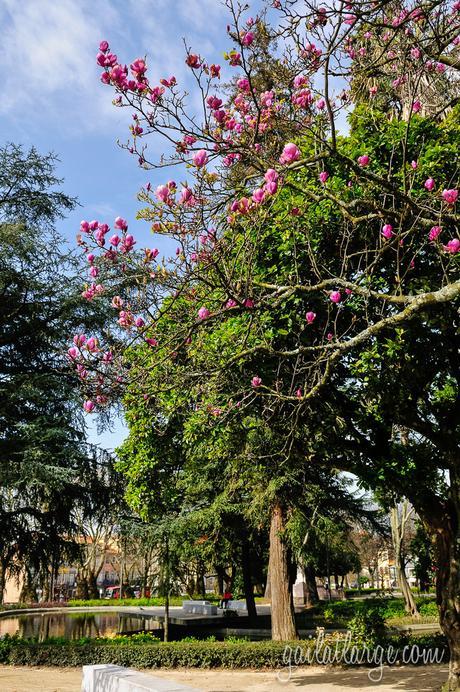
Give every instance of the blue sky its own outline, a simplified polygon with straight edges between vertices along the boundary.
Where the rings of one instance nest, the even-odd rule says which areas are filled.
[[[96,218],[112,223],[115,216],[120,215],[128,219],[131,230],[142,245],[154,244],[146,222],[134,221],[139,204],[136,198],[137,190],[149,180],[153,186],[166,181],[167,172],[146,172],[138,167],[135,158],[117,146],[116,141],[127,139],[131,115],[128,109],[118,109],[112,106],[113,90],[100,82],[101,69],[96,64],[95,58],[100,40],[107,39],[122,64],[147,54],[149,65],[149,75],[152,81],[174,74],[180,83],[186,86],[191,74],[184,62],[184,37],[192,48],[210,62],[223,63],[222,53],[228,46],[226,31],[228,16],[225,7],[217,0],[20,0],[3,0],[0,4],[0,24],[2,28],[0,51],[3,85],[0,103],[0,128],[2,144],[9,141],[29,146],[34,145],[42,152],[54,151],[61,159],[57,173],[64,178],[66,192],[78,197],[81,206],[58,226],[62,234],[73,246],[80,220]],[[105,432],[98,436],[92,419],[89,438],[111,449],[123,439],[125,432],[120,421],[115,422],[113,433]],[[161,151],[161,142],[150,142],[149,146]],[[160,239],[154,243],[162,251]]]

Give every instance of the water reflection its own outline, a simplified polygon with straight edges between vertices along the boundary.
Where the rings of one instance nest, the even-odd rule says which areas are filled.
[[[158,626],[152,620],[119,613],[70,613],[57,612],[53,613],[32,613],[12,617],[0,618],[0,637],[6,634],[12,635],[16,634],[24,638],[37,638],[41,641],[49,637],[64,637],[70,640],[74,640],[83,637],[110,637],[118,633],[131,632],[154,629]]]

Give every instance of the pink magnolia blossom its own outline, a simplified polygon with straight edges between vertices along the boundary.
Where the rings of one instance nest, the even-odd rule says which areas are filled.
[[[444,189],[442,193],[442,197],[445,202],[449,205],[452,205],[456,204],[458,198],[458,194],[459,194],[457,189]]]
[[[365,167],[369,164],[370,160],[369,156],[367,155],[363,155],[359,157],[358,157],[357,161],[358,163],[361,167]]]
[[[292,103],[300,108],[304,108],[304,109],[308,107],[312,104],[313,100],[313,95],[309,89],[303,89],[293,94],[292,99]]]
[[[279,179],[279,175],[275,169],[270,168],[265,172],[264,177],[265,181],[268,182],[275,182]]]
[[[220,70],[221,70],[220,66],[215,64],[211,64],[209,67],[210,76],[213,78],[219,78],[220,80]]]
[[[272,91],[266,91],[262,93],[261,92],[260,99],[261,103],[266,107],[268,108],[272,106],[273,104],[274,96],[274,92]]]
[[[185,61],[187,65],[193,69],[197,69],[201,66],[201,62],[199,56],[195,54],[189,54],[186,59]]]
[[[421,110],[422,106],[421,102],[419,100],[415,100],[412,106],[412,112],[417,113]]]
[[[329,173],[327,171],[323,171],[319,174],[319,178],[321,182],[321,183],[325,184],[329,177]]]
[[[145,322],[143,318],[141,317],[137,317],[134,323],[136,327],[141,328],[144,326],[145,326]]]
[[[75,360],[78,357],[79,353],[78,349],[74,346],[72,347],[70,347],[67,352],[69,357],[71,360]]]
[[[265,197],[265,192],[262,188],[258,188],[253,192],[252,197],[253,201],[258,204],[262,203]]]
[[[126,231],[128,227],[128,224],[126,220],[121,217],[117,217],[114,223],[114,227],[122,231]]]
[[[297,146],[293,143],[289,143],[284,146],[283,151],[278,161],[282,164],[289,164],[299,159],[300,157],[300,151]]]
[[[302,75],[298,75],[294,78],[293,83],[293,85],[295,89],[299,89],[306,86],[308,83],[308,79],[306,76]]]
[[[302,393],[302,389],[300,388],[298,388],[295,393],[296,397],[300,399],[300,397],[301,399],[303,395]]]
[[[410,166],[411,164],[412,169],[416,170],[418,166],[418,162],[416,160],[412,160]]]
[[[120,243],[120,238],[118,235],[114,234],[109,240],[110,244],[115,247]]]
[[[80,347],[84,345],[86,342],[86,335],[84,334],[75,334],[73,338],[73,342],[76,346]]]
[[[119,314],[119,318],[117,321],[120,326],[124,328],[129,328],[132,326],[133,322],[133,317],[131,312],[127,310],[126,311],[122,310]]]
[[[207,308],[203,306],[198,311],[198,316],[200,320],[203,320],[209,317],[210,313],[210,312]]]
[[[127,234],[121,244],[121,250],[124,254],[125,253],[129,252],[134,246],[136,242],[134,238],[131,234]]]
[[[87,261],[91,264],[93,263],[95,259],[95,255],[92,253],[88,253],[86,256]]]
[[[199,168],[205,166],[208,161],[208,155],[206,151],[207,150],[202,149],[194,153],[192,157],[193,162],[195,166]]]
[[[247,94],[250,90],[250,84],[249,80],[245,77],[242,77],[237,80],[237,86],[239,90]]]
[[[342,298],[341,293],[338,291],[334,291],[330,293],[329,297],[332,302],[338,304],[336,303],[340,303]]]
[[[260,387],[262,383],[262,379],[258,376],[254,376],[251,381],[251,383],[252,387],[256,388]]]
[[[146,262],[150,262],[154,260],[158,256],[159,252],[158,248],[150,249],[147,248],[144,250],[145,254],[145,258]]]
[[[430,229],[429,236],[429,240],[431,241],[435,241],[441,233],[443,229],[439,226],[434,226]]]
[[[155,195],[159,201],[166,202],[169,200],[170,196],[170,190],[167,185],[161,184],[159,185],[158,185],[155,191]]]
[[[219,109],[222,104],[222,99],[221,99],[214,95],[210,96],[206,99],[207,106],[208,105],[212,110],[216,110]]]
[[[225,305],[226,308],[232,308],[237,306],[237,302],[233,299],[229,298]]]
[[[95,409],[95,404],[93,401],[89,400],[88,400],[84,402],[83,407],[85,411],[85,412],[90,413]]]
[[[316,102],[316,106],[318,110],[322,110],[325,108],[326,104],[325,100],[322,98]]]
[[[383,227],[381,232],[382,236],[388,240],[393,236],[393,228],[391,224],[385,224]]]
[[[185,186],[181,189],[180,196],[180,202],[184,204],[190,202],[193,198],[193,193],[190,187],[186,186]]]
[[[243,46],[247,47],[251,45],[253,43],[254,39],[254,34],[249,31],[244,33],[241,37],[241,42]]]
[[[254,306],[254,302],[252,299],[248,298],[244,301],[244,306],[247,308],[253,308]]]
[[[310,311],[306,313],[306,320],[308,324],[312,324],[316,318],[316,313],[312,312],[314,311]]]
[[[457,254],[460,250],[460,239],[456,238],[452,238],[445,246],[444,244],[443,249],[447,252],[451,254]]]
[[[146,64],[144,59],[140,58],[137,58],[130,66],[131,71],[138,79],[143,76],[147,68]]]
[[[154,347],[158,345],[158,341],[154,338],[146,338],[146,342],[149,346]]]
[[[263,189],[268,195],[272,195],[276,193],[278,188],[278,183],[275,181],[270,181],[265,184]]]
[[[98,348],[98,342],[96,338],[94,337],[90,337],[86,342],[86,347],[88,351],[92,353],[97,352]]]
[[[238,212],[244,215],[244,214],[248,213],[249,209],[249,203],[250,205],[248,198],[244,197],[240,198],[242,199],[236,200],[234,201],[231,206],[231,211],[234,212]]]
[[[435,182],[433,178],[429,178],[425,181],[424,186],[428,191],[432,191],[433,190],[435,186]]]

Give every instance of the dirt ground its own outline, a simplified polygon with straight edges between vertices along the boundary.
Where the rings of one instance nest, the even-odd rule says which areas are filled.
[[[276,671],[182,670],[166,671],[155,671],[150,674],[163,678],[172,679],[183,684],[187,684],[205,692],[257,692],[308,689],[312,692],[337,692],[359,690],[359,692],[372,692],[377,689],[381,692],[438,692],[447,674],[447,666],[435,666],[417,667],[405,666],[384,669],[382,682],[373,682],[368,679],[367,669],[326,669],[322,667],[299,668],[293,673],[290,682],[279,682]],[[35,668],[0,666],[0,692],[81,692],[81,669]]]

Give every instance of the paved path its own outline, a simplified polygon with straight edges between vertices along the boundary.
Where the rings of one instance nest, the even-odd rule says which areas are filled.
[[[284,683],[279,682],[275,671],[194,670],[154,671],[153,675],[194,686],[207,692],[273,692],[305,690],[312,692],[373,692],[377,689],[381,692],[438,692],[447,674],[446,666],[415,667],[406,666],[384,669],[382,682],[378,683],[369,682],[366,669],[327,669],[315,667],[299,669],[294,673],[290,682]],[[81,692],[81,669],[33,668],[0,666],[0,692]]]

